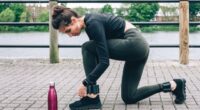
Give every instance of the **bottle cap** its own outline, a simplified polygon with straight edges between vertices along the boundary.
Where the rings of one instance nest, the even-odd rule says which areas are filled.
[[[50,86],[55,86],[55,82],[50,82]]]

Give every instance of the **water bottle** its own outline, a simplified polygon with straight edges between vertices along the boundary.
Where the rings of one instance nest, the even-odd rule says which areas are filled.
[[[55,87],[55,83],[54,82],[50,82],[50,84],[48,94],[48,110],[57,110],[58,106],[57,108],[57,95]]]

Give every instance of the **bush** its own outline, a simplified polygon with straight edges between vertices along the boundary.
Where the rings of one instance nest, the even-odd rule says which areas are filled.
[[[107,4],[105,5],[104,6],[101,10],[100,12],[103,13],[113,14],[113,10],[111,6],[112,5]]]
[[[195,32],[200,31],[200,28],[195,26],[191,26],[193,27],[190,27],[190,32]]]
[[[6,8],[5,10],[0,13],[0,22],[13,22],[15,19],[15,15],[13,11],[9,8]]]
[[[22,13],[20,17],[20,22],[30,22],[31,16],[29,12],[27,11],[26,11]]]
[[[127,19],[131,21],[148,21],[152,20],[155,16],[155,15],[159,9],[159,7],[158,3],[132,3],[128,10],[129,10],[128,13]]]
[[[7,8],[9,8],[10,4],[11,3],[0,3],[0,13],[3,11]]]
[[[13,21],[18,22],[20,21],[20,17],[22,13],[26,10],[26,8],[24,4],[14,3],[12,3],[9,7],[12,11],[13,9],[13,11],[15,15],[15,20]]]
[[[142,32],[150,32],[163,31],[167,31],[165,32],[170,31],[179,31],[179,27],[177,26],[163,26],[165,25],[161,26],[155,26],[157,25],[153,26],[143,26],[141,29]]]
[[[37,31],[44,32],[48,32],[49,28],[48,30],[48,26],[1,26],[0,28],[0,32],[26,32]]]
[[[37,21],[40,22],[48,22],[49,20],[49,12],[48,11],[45,11],[41,12],[41,13],[38,18]]]
[[[146,26],[140,27],[141,31],[144,32],[150,32],[163,31],[167,32],[172,31],[170,32],[174,31],[178,31],[177,32],[179,31],[179,27],[177,26],[158,26],[154,25],[156,26]],[[191,32],[195,32],[200,31],[200,28],[193,26],[191,26],[189,30]]]

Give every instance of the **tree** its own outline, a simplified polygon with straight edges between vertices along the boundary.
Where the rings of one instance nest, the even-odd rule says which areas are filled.
[[[20,17],[20,22],[30,22],[30,18],[31,20],[30,16],[31,18],[30,12],[26,11],[22,13]]]
[[[102,13],[106,13],[113,14],[113,10],[111,6],[112,5],[107,4],[105,5],[104,6],[101,10],[100,12]]]
[[[200,11],[200,3],[190,3],[189,10],[190,15],[191,17],[190,16],[191,20],[194,20],[197,15]]]
[[[9,8],[6,8],[5,10],[0,13],[0,22],[13,22],[15,19],[15,15],[13,11]]]
[[[47,11],[43,11],[43,13],[42,11],[38,17],[38,21],[41,22],[48,22],[49,20],[49,12]]]
[[[159,7],[158,3],[138,3],[140,4],[136,3],[132,3],[128,10],[129,10],[128,13],[128,14],[127,18],[131,21],[149,21],[155,17],[155,15],[159,9]]]
[[[0,13],[4,10],[8,8],[10,5],[10,3],[0,3]]]
[[[14,3],[13,3],[10,5],[10,9],[13,10],[13,11],[15,15],[15,22],[19,22],[20,21],[20,17],[23,12],[24,12],[26,8],[24,4]]]

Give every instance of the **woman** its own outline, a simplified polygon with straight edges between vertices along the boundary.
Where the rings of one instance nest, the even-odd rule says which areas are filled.
[[[96,109],[101,108],[101,103],[100,98],[98,92],[98,86],[96,83],[99,78],[103,73],[109,65],[109,58],[117,60],[121,60],[125,62],[123,70],[123,74],[121,88],[121,96],[123,100],[126,104],[132,104],[137,102],[154,94],[161,92],[172,92],[176,96],[175,103],[181,104],[185,101],[186,97],[185,89],[186,83],[185,79],[175,79],[171,81],[149,86],[138,88],[138,85],[140,81],[144,67],[148,58],[149,52],[149,45],[138,30],[129,22],[119,17],[107,14],[99,14],[95,13],[91,14],[87,14],[84,16],[80,16],[74,11],[68,8],[61,6],[55,6],[53,10],[52,21],[52,26],[60,32],[67,34],[71,37],[79,35],[84,28],[90,40],[86,42],[82,45],[82,49],[83,63],[86,76],[86,79],[83,80],[78,90],[78,94],[81,98],[80,100],[73,103],[68,106],[74,110],[79,109]]]

